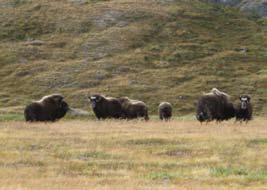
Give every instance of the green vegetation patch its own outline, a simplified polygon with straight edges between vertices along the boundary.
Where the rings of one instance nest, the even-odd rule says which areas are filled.
[[[105,159],[103,160],[110,159],[117,159],[120,157],[117,155],[115,155],[100,151],[94,151],[90,152],[84,152],[77,155],[77,158],[83,160],[98,159]]]
[[[219,177],[239,176],[240,176],[248,180],[257,181],[262,181],[267,179],[267,171],[265,170],[249,170],[245,168],[241,168],[223,167],[215,167],[210,169],[210,173],[212,176]]]
[[[175,141],[166,139],[156,138],[149,138],[147,139],[132,139],[127,141],[126,143],[130,145],[144,145],[148,146],[161,145],[165,145],[178,143]]]
[[[167,172],[161,171],[163,172],[151,172],[148,176],[149,179],[154,180],[173,180],[181,176],[181,173],[177,172]]]
[[[249,140],[249,145],[261,145],[262,144],[267,145],[267,138],[260,138],[258,139],[254,139],[250,141]]]
[[[10,114],[0,114],[0,122],[5,121],[23,121],[24,119],[24,115],[22,114],[8,113]]]

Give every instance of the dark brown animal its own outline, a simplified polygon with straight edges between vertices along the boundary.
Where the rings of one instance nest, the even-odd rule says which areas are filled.
[[[168,102],[164,102],[160,103],[158,111],[159,111],[159,116],[160,120],[164,120],[167,121],[171,119],[172,115],[172,105]]]
[[[123,117],[127,119],[144,118],[145,120],[149,120],[148,112],[148,108],[146,104],[143,102],[142,101],[129,99],[128,97],[120,97],[119,100],[121,104],[122,107]]]
[[[97,94],[88,97],[91,103],[92,108],[95,115],[98,119],[115,118],[117,119],[122,117],[122,108],[121,104],[117,98],[107,97],[104,96],[99,94]]]
[[[208,122],[213,120],[220,121],[227,120],[233,117],[235,117],[235,110],[234,105],[230,101],[229,95],[223,92],[220,92],[217,88],[213,88],[210,93],[205,94],[202,96],[200,98],[197,105],[196,116],[196,117],[200,122],[204,122],[204,121]]]
[[[37,101],[34,102],[25,107],[24,114],[25,120],[30,122],[39,121],[55,121],[65,116],[66,113],[68,112],[69,108],[68,104],[63,100],[65,98],[61,95],[57,94],[51,94],[53,95],[44,96],[41,100]]]
[[[239,103],[236,107],[236,121],[240,121],[240,122],[244,121],[247,122],[251,120],[252,120],[252,116],[253,110],[252,105],[250,100],[251,100],[250,96],[246,95],[242,95],[239,97],[240,101]]]

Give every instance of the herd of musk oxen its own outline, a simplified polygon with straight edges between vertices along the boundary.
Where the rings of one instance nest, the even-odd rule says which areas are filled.
[[[214,120],[218,122],[231,119],[235,117],[237,121],[243,121],[247,122],[252,119],[252,106],[250,100],[250,96],[246,95],[242,95],[240,96],[238,105],[234,105],[231,101],[229,95],[214,88],[210,92],[202,95],[199,99],[196,108],[196,119],[201,122],[209,122]],[[96,94],[88,97],[93,111],[97,119],[105,119],[109,118],[116,119],[131,119],[142,118],[147,121],[149,120],[148,107],[143,101],[131,99],[127,97],[113,98],[115,97],[107,97],[100,94]],[[33,121],[56,121],[65,116],[67,112],[71,109],[67,102],[65,101],[63,96],[59,94],[51,94],[53,95],[44,96],[41,100],[33,102],[24,109],[25,121],[35,122]],[[162,102],[159,104],[158,111],[160,120],[167,121],[171,119],[173,110],[172,105],[168,102]]]

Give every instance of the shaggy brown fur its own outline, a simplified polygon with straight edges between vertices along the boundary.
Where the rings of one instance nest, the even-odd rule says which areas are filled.
[[[170,103],[166,102],[161,102],[163,103],[160,103],[158,111],[159,111],[159,116],[160,120],[163,120],[167,121],[171,119],[172,115],[172,105]]]
[[[235,111],[234,106],[230,101],[229,95],[225,93],[221,92],[217,89],[213,88],[210,93],[204,94],[199,100],[197,106],[196,116],[197,118],[200,122],[206,121],[210,121],[214,120],[219,121],[227,120],[235,116]]]
[[[41,100],[37,101],[34,102],[27,106],[26,107],[24,111],[25,120],[28,121],[32,122],[37,121],[55,121],[65,116],[65,115],[69,109],[69,107],[67,103],[63,100],[65,98],[61,95],[57,94],[51,94],[53,95],[44,96]]]
[[[95,114],[98,119],[115,118],[121,118],[122,116],[122,108],[120,103],[118,99],[110,97],[106,97],[102,95],[98,94],[96,94],[88,97],[91,103],[92,108]]]
[[[149,120],[148,112],[148,108],[146,104],[143,102],[142,101],[129,99],[128,97],[121,97],[123,98],[119,98],[119,100],[121,104],[123,113],[123,117],[127,119],[133,119],[137,118],[142,117],[146,120]]]

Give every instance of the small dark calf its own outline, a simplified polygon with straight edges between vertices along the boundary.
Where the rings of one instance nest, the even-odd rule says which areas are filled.
[[[164,120],[167,121],[171,119],[172,115],[172,105],[168,102],[162,102],[161,104],[160,102],[159,109],[159,116],[160,120]]]
[[[249,101],[251,100],[250,96],[246,95],[241,95],[239,99],[240,99],[240,101],[238,105],[237,105],[235,109],[236,109],[236,121],[237,121],[243,122],[241,121],[249,122],[247,121],[252,120],[252,115],[253,111],[251,102]]]

